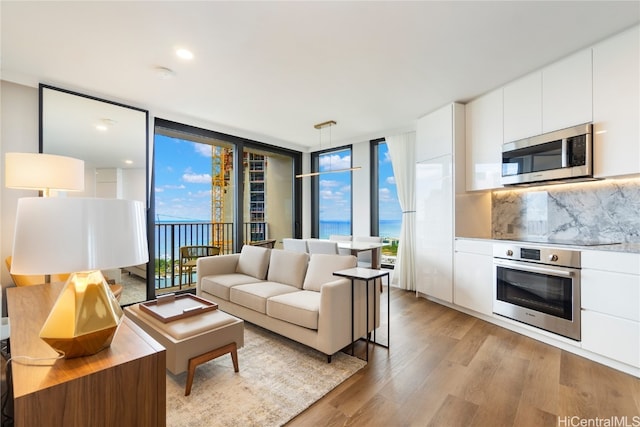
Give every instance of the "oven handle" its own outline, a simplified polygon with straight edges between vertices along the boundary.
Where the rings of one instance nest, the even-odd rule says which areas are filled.
[[[543,273],[550,274],[558,276],[570,277],[574,276],[574,272],[558,269],[541,267],[529,265],[525,263],[521,262],[515,262],[506,260],[498,259],[494,259],[494,265],[499,265],[509,267],[520,270],[525,271]]]

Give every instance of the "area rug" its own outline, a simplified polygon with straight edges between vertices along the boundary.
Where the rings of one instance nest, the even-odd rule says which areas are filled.
[[[197,367],[194,382],[190,396],[184,396],[186,373],[178,375],[167,374],[167,427],[234,426],[281,426],[311,405],[352,375],[365,366],[365,362],[341,352],[334,355],[330,364],[324,354],[253,325],[245,322],[245,346],[238,351],[240,372],[234,372],[230,355],[226,355]]]

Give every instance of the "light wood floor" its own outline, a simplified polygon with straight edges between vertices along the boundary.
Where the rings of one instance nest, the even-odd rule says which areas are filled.
[[[416,298],[414,293],[393,289],[391,307],[391,350],[374,347],[367,366],[290,422],[288,426],[530,426],[626,425],[620,424],[579,424],[581,420],[627,416],[627,426],[640,425],[640,380],[634,377],[421,298]]]

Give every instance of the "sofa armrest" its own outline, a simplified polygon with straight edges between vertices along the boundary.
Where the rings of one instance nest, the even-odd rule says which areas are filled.
[[[200,292],[201,281],[202,277],[219,274],[228,274],[235,273],[240,255],[239,253],[235,254],[230,254],[213,256],[201,257],[196,260],[196,274],[197,280],[196,291]]]
[[[349,343],[351,340],[351,329],[347,326],[351,324],[351,285],[350,280],[343,278],[322,284],[320,295],[319,320],[318,329],[318,333],[321,339],[339,343]]]
[[[319,340],[334,352],[339,350],[351,342],[351,337],[352,293],[351,280],[343,278],[325,283],[321,286],[321,296],[319,312],[319,321],[318,330]],[[354,333],[354,338],[362,337],[380,325],[380,294],[379,287],[372,283],[367,287],[363,281],[355,279],[354,288],[354,305],[353,309]],[[369,298],[369,322],[366,321],[366,302]],[[371,288],[375,292],[370,292]]]

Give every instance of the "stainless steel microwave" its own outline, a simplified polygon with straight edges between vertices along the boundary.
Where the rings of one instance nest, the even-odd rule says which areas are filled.
[[[588,123],[504,144],[502,151],[502,185],[523,185],[556,181],[560,182],[592,178],[593,174],[592,162],[593,146],[592,123]]]

